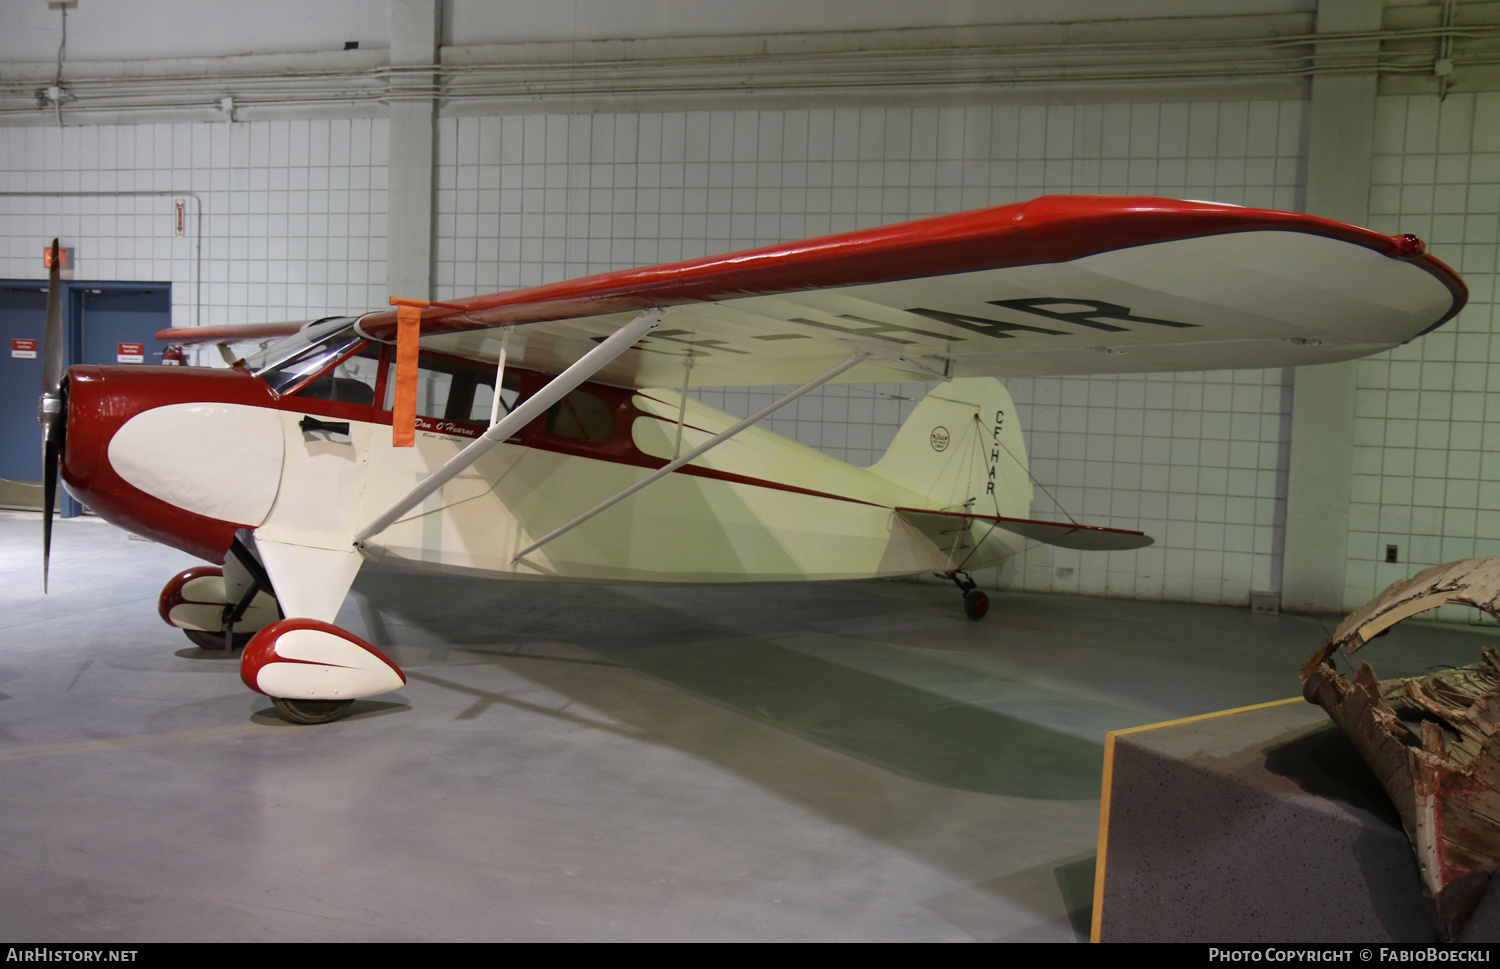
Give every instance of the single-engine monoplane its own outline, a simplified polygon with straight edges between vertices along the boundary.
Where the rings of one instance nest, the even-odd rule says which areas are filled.
[[[1462,280],[1411,236],[1390,236],[1305,215],[1157,198],[1066,196],[449,302],[393,299],[396,308],[304,323],[178,328],[158,335],[173,344],[275,340],[229,367],[63,366],[55,281],[49,306],[42,416],[45,460],[44,576],[57,469],[70,493],[104,519],[206,560],[166,583],[160,615],[203,646],[243,647],[241,677],[293,721],[318,722],[342,715],[353,700],[398,689],[405,677],[385,655],[332,621],[361,567],[427,570],[529,580],[695,583],[841,579],[937,572],[953,578],[973,619],[988,605],[967,571],[997,563],[1029,542],[1114,551],[1150,543],[1139,531],[1030,518],[1032,487],[1021,429],[1000,377],[1295,366],[1353,359],[1404,343],[1453,318],[1467,299]],[[755,426],[779,408],[827,382],[929,381],[935,384],[873,467],[854,467]],[[741,421],[691,399],[693,386],[798,385]]]

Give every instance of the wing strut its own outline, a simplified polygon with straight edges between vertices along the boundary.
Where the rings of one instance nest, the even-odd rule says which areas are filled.
[[[688,463],[704,453],[760,421],[772,413],[869,358],[872,354],[858,351],[851,357],[753,414],[615,495],[554,530],[514,555],[510,562],[515,563],[526,555]]]
[[[493,387],[493,394],[489,426],[493,427],[499,420],[499,416],[502,400],[503,378],[507,362],[508,346],[514,327],[505,327],[502,332],[501,341]]]
[[[517,406],[507,415],[425,479],[390,508],[356,534],[354,544],[358,545],[388,527],[401,516],[476,461],[496,445],[504,441],[634,345],[645,333],[658,325],[663,314],[662,309],[651,309],[643,313],[611,335],[554,378],[540,391]]]

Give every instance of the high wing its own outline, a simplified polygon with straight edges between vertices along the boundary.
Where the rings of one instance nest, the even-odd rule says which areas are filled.
[[[697,386],[789,384],[807,380],[859,351],[875,355],[839,376],[839,382],[1272,367],[1330,362],[1363,356],[1401,344],[1453,318],[1468,298],[1462,280],[1411,236],[1390,236],[1310,216],[1210,203],[1142,197],[1051,196],[1023,203],[643,269],[628,270],[431,306],[422,312],[423,345],[472,358],[498,359],[501,328],[516,326],[507,351],[513,365],[557,373],[645,309],[666,308],[662,325],[593,378],[623,387],[681,386],[687,357]],[[244,332],[233,326],[163,330],[159,337],[174,342],[219,342]],[[390,310],[364,316],[359,329],[377,340],[395,340],[396,311]]]

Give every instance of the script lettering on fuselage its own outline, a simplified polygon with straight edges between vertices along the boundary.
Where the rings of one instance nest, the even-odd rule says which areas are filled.
[[[456,423],[451,421],[429,418],[418,415],[415,419],[415,430],[439,435],[456,436],[472,439],[479,437],[483,432],[482,428],[474,426]]]

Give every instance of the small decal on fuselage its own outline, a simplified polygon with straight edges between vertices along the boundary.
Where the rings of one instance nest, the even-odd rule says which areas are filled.
[[[930,443],[933,450],[940,452],[946,450],[950,442],[950,436],[947,428],[940,425],[933,428],[930,434]]]

